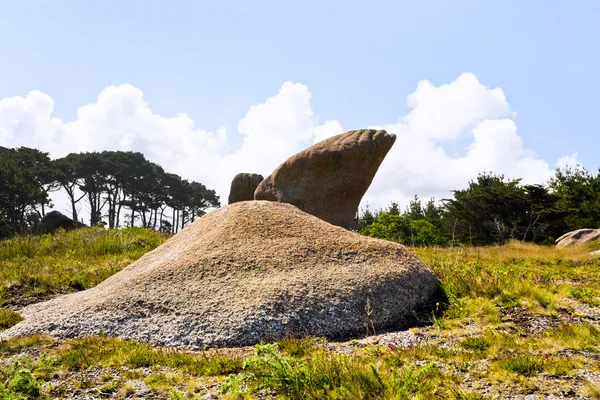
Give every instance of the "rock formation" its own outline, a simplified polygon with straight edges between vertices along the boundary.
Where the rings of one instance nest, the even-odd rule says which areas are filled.
[[[167,345],[196,349],[206,346],[230,346],[249,345],[290,335],[301,336],[351,337],[364,334],[368,326],[377,330],[405,327],[412,322],[414,310],[434,304],[439,283],[432,271],[402,245],[357,234],[325,222],[289,204],[264,201],[239,202],[213,211],[200,218],[163,244],[124,269],[93,288],[29,306],[19,311],[26,319],[0,334],[0,339],[39,332],[60,337],[80,337],[99,333]],[[376,139],[371,141],[373,148],[379,147]]]
[[[58,211],[53,211],[48,213],[43,217],[41,221],[39,230],[41,234],[51,234],[55,233],[58,229],[70,230],[82,228],[86,227],[87,225],[71,219]]]
[[[556,239],[555,243],[557,248],[563,248],[569,246],[583,245],[584,244],[595,240],[600,239],[600,229],[581,229],[569,232]]]
[[[291,157],[281,165],[258,185],[254,196],[254,200],[266,200],[292,204],[304,211],[332,224],[349,229],[356,229],[357,225],[356,217],[361,199],[371,183],[381,163],[395,141],[395,134],[389,134],[383,130],[357,130],[341,134],[322,141]]]
[[[234,176],[232,181],[228,200],[228,204],[232,204],[237,202],[244,201],[254,200],[254,193],[257,187],[264,179],[262,175],[253,173],[240,173]]]

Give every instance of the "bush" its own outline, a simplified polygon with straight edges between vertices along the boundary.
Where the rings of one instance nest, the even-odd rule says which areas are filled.
[[[414,246],[442,245],[447,242],[440,230],[430,222],[425,219],[412,220],[408,215],[398,215],[388,212],[380,212],[377,217],[376,221],[371,224],[364,227],[361,232],[363,235],[393,241],[407,245]]]
[[[29,370],[21,368],[15,368],[10,373],[6,382],[4,383],[0,382],[0,398],[10,400],[46,399],[47,397],[41,391],[42,386],[40,382],[35,379]]]

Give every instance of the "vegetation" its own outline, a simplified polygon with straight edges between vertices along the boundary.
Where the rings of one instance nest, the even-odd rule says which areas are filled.
[[[15,325],[19,322],[23,320],[22,316],[18,313],[10,309],[0,309],[0,331],[11,327]]]
[[[600,228],[600,170],[596,177],[582,167],[558,169],[547,186],[537,185],[522,185],[519,179],[507,180],[502,175],[480,174],[475,181],[471,181],[467,189],[453,191],[453,198],[443,200],[438,206],[432,198],[424,207],[417,195],[402,214],[397,203],[393,203],[386,209],[374,213],[367,207],[359,217],[359,232],[369,236],[391,240],[413,246],[467,244],[471,245],[504,244],[511,240],[549,244],[564,233],[581,228]]]
[[[321,338],[287,338],[274,343],[262,343],[251,348],[212,350],[193,352],[152,346],[144,343],[101,336],[62,341],[39,335],[0,341],[0,398],[15,399],[69,398],[88,395],[124,398],[135,396],[180,399],[200,398],[208,393],[226,398],[357,399],[480,399],[502,394],[523,396],[534,393],[567,397],[577,396],[594,398],[600,391],[590,376],[600,375],[600,328],[597,323],[600,313],[600,260],[588,257],[588,251],[600,247],[598,242],[579,248],[558,250],[553,247],[512,241],[502,246],[462,247],[417,247],[412,250],[436,272],[448,297],[448,304],[439,304],[437,312],[423,318],[426,326],[380,336],[338,343]],[[9,296],[4,305],[46,287],[46,295],[89,287],[162,242],[166,238],[149,229],[133,228],[118,230],[88,228],[50,236],[17,238],[0,242],[0,281]],[[14,312],[0,313],[0,324],[11,325],[4,318],[13,318]],[[72,277],[83,276],[83,284],[69,286]]]
[[[197,182],[189,182],[176,175],[165,172],[161,166],[149,161],[139,152],[108,151],[87,153],[72,153],[62,158],[51,160],[47,154],[38,150],[24,147],[13,149],[0,147],[0,180],[2,184],[0,192],[0,239],[14,235],[35,232],[48,207],[52,206],[49,195],[53,191],[63,190],[71,204],[71,218],[79,222],[81,202],[85,200],[90,211],[89,226],[105,225],[110,228],[139,225],[149,228],[168,231],[174,233],[203,214],[207,208],[220,206],[219,198],[214,191]],[[123,210],[129,210],[123,221],[122,214]]]
[[[65,232],[61,232],[55,235],[27,236],[0,241],[0,306],[25,304],[52,294],[63,293],[85,289],[94,286],[163,242],[168,236],[152,230],[134,227],[117,230],[108,230],[97,227]]]

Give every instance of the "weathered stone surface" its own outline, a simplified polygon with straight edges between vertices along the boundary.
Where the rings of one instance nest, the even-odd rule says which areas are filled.
[[[289,204],[263,201],[248,201],[226,206],[204,215],[163,244],[124,269],[93,288],[26,307],[19,311],[25,320],[0,334],[0,339],[38,332],[60,337],[80,337],[99,333],[155,343],[197,349],[206,346],[231,346],[250,345],[291,335],[297,336],[354,337],[364,335],[368,326],[377,330],[405,328],[412,323],[415,310],[434,306],[439,283],[430,269],[401,244],[362,236],[325,222]]]
[[[58,229],[70,230],[82,228],[86,227],[88,225],[83,224],[68,217],[58,211],[53,211],[46,214],[42,219],[40,223],[40,234],[50,234],[55,233]]]
[[[569,232],[556,239],[555,243],[557,248],[563,248],[569,246],[575,246],[584,244],[600,238],[600,229],[580,229],[573,231]]]
[[[232,181],[228,200],[228,204],[232,204],[237,202],[244,201],[254,200],[254,193],[257,187],[264,179],[262,175],[253,173],[240,173],[234,176]]]
[[[255,200],[266,200],[293,204],[304,211],[332,224],[349,229],[356,229],[357,225],[356,216],[361,199],[371,183],[380,165],[397,137],[382,130],[357,130],[341,134],[322,141],[291,157],[277,168],[271,175],[264,179],[255,191]]]

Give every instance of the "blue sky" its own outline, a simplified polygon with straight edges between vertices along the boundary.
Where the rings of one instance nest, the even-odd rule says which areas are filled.
[[[97,102],[97,97],[107,86],[127,84],[143,92],[143,100],[154,114],[169,117],[186,112],[197,127],[213,133],[223,126],[227,131],[226,150],[220,150],[223,157],[241,147],[245,136],[238,133],[238,126],[252,105],[264,103],[288,81],[304,85],[310,93],[310,107],[317,125],[329,120],[338,121],[344,131],[375,125],[390,127],[409,112],[406,99],[423,79],[438,87],[455,81],[462,73],[472,73],[483,86],[503,90],[526,153],[545,161],[552,169],[559,158],[577,153],[576,159],[594,171],[600,166],[597,156],[600,138],[596,122],[600,111],[600,2],[594,1],[312,1],[222,1],[19,1],[0,1],[0,99],[26,96],[33,89],[48,95],[53,101],[52,116],[66,123],[77,120],[77,108]],[[473,137],[467,134],[450,140],[441,139],[436,144],[452,157],[463,157]],[[0,145],[35,145],[29,134],[0,137]],[[441,194],[447,188],[431,188],[429,195]],[[428,191],[426,183],[410,189]],[[396,190],[396,197],[407,197],[407,193]],[[395,196],[391,191],[384,196],[386,201]],[[179,166],[181,175],[190,168]],[[289,155],[282,151],[280,163]]]

